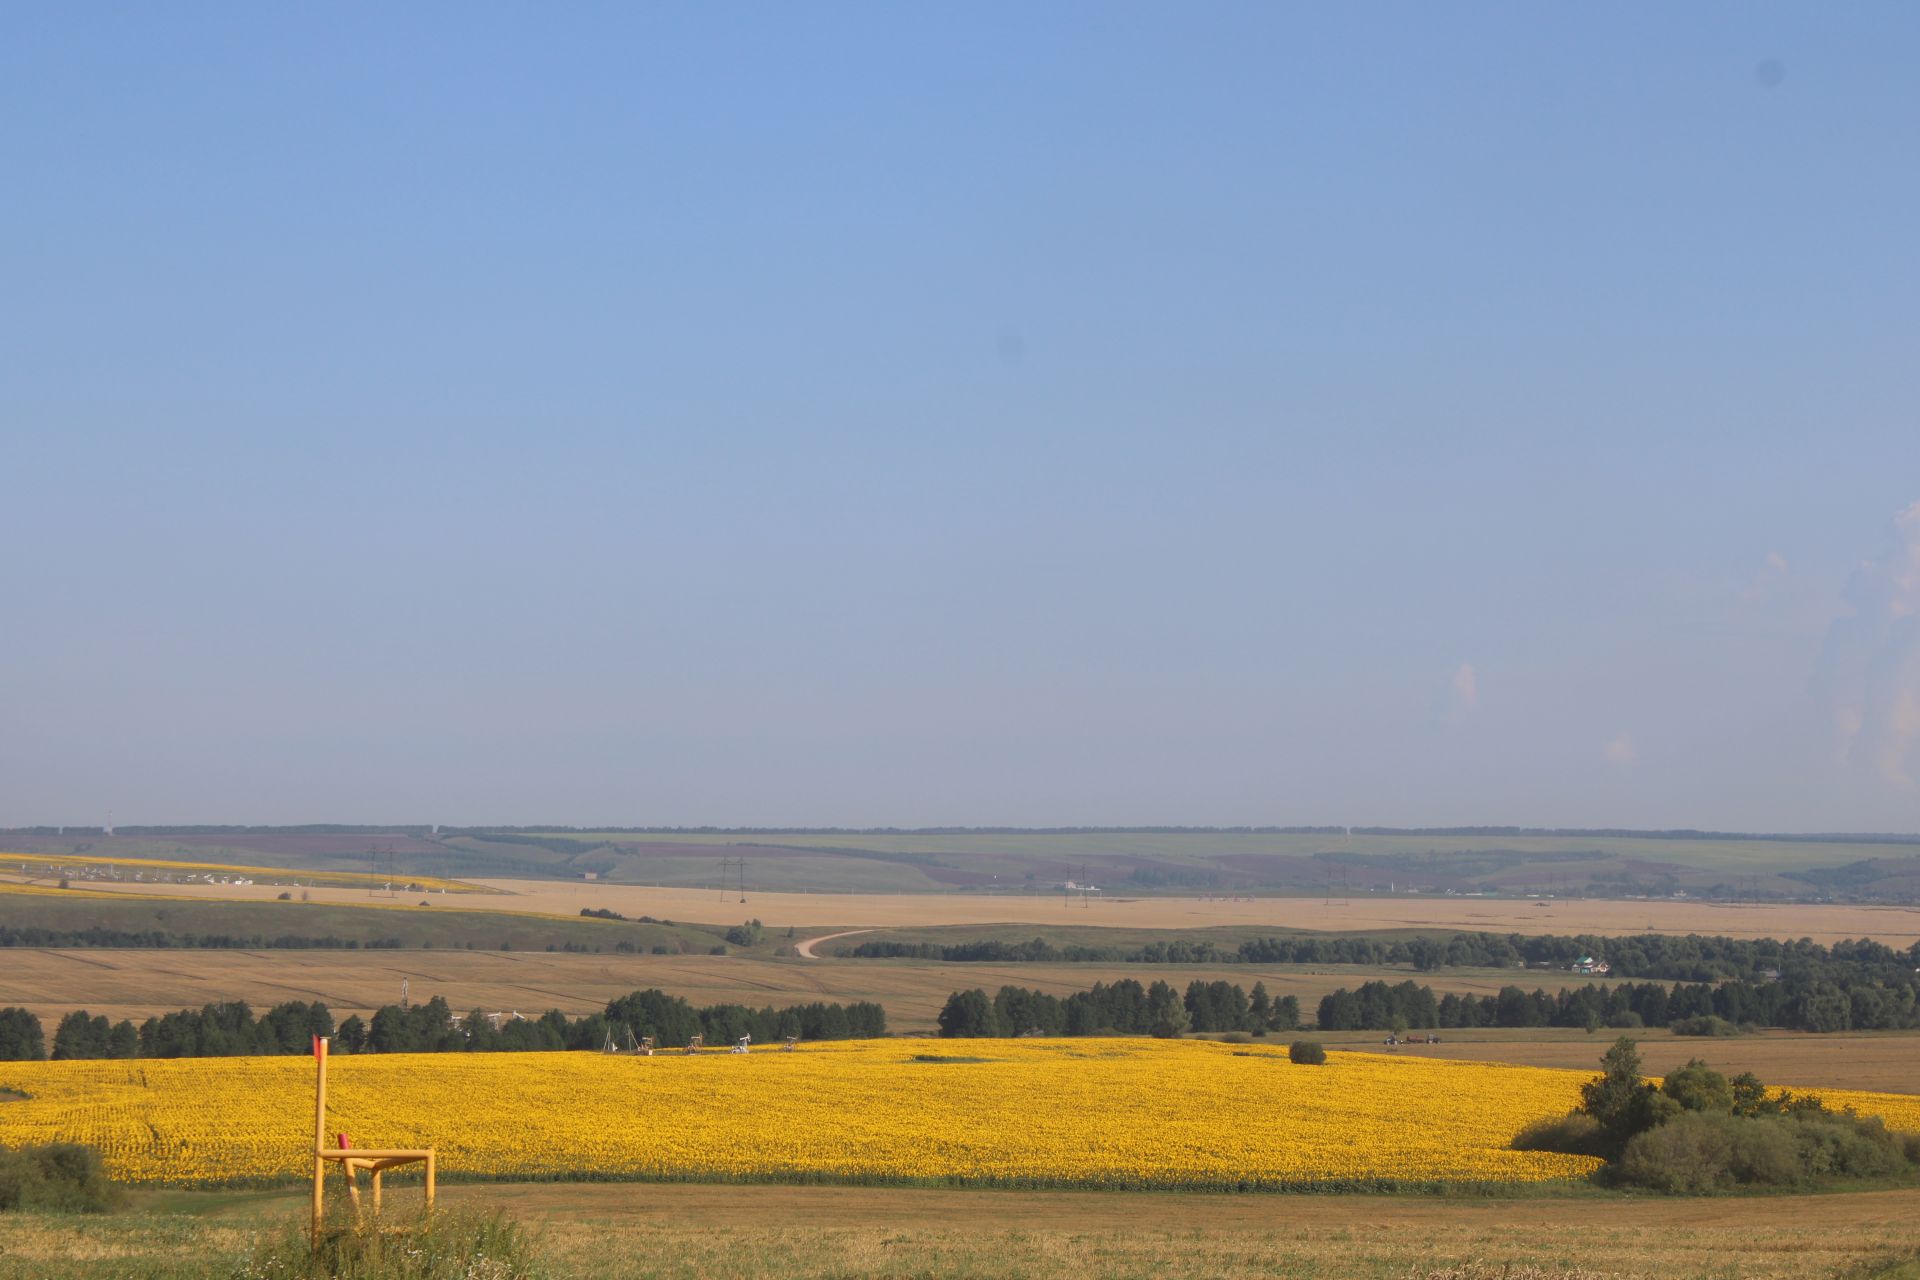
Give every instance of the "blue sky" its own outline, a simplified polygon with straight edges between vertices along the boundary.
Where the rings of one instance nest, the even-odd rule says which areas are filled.
[[[1920,285],[1919,12],[1909,6],[1216,6],[662,6],[8,7],[0,24],[0,823],[367,821],[789,824],[1476,823],[1920,831],[1920,514]]]

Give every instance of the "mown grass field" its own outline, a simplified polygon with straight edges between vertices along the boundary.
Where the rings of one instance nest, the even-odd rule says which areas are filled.
[[[1073,1192],[674,1184],[494,1184],[446,1188],[448,1204],[494,1207],[530,1225],[553,1280],[704,1280],[708,1277],[1046,1277],[1096,1275],[1122,1280],[1348,1280],[1597,1280],[1601,1277],[1689,1280],[1893,1279],[1902,1260],[1916,1257],[1911,1223],[1920,1215],[1920,1191],[1669,1200],[1527,1195],[1519,1198],[1322,1196],[1274,1198],[1173,1193]],[[103,1218],[0,1214],[0,1280],[184,1280],[233,1275],[258,1231],[299,1220],[304,1201],[293,1192],[163,1192],[136,1194],[132,1212]]]

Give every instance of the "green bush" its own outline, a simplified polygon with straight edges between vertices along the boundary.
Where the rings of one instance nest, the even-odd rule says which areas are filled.
[[[1682,1067],[1668,1074],[1661,1085],[1661,1092],[1688,1111],[1732,1114],[1735,1106],[1735,1095],[1731,1084],[1725,1076],[1713,1070],[1699,1059],[1691,1059]]]
[[[1512,1149],[1526,1151],[1545,1151],[1576,1155],[1601,1156],[1605,1154],[1605,1143],[1599,1122],[1585,1113],[1574,1111],[1560,1117],[1543,1119],[1526,1126],[1512,1141]]]
[[[1613,1173],[1620,1184],[1676,1193],[1693,1193],[1747,1187],[1793,1187],[1851,1179],[1890,1179],[1914,1173],[1920,1144],[1888,1132],[1878,1118],[1815,1112],[1746,1118],[1693,1111],[1632,1138]]]
[[[1674,1193],[1696,1193],[1723,1189],[1733,1184],[1732,1169],[1736,1125],[1752,1123],[1691,1112],[1665,1124],[1632,1136],[1615,1167],[1616,1180],[1624,1184]]]
[[[0,1210],[33,1209],[72,1212],[103,1212],[118,1205],[121,1195],[119,1188],[105,1177],[99,1153],[95,1149],[68,1142],[15,1149],[0,1147]]]
[[[1326,1052],[1321,1042],[1298,1040],[1291,1043],[1289,1047],[1289,1058],[1292,1063],[1308,1065],[1323,1065],[1326,1061]]]
[[[1742,1029],[1726,1019],[1711,1014],[1669,1022],[1669,1030],[1673,1035],[1700,1037],[1730,1037],[1742,1034]]]

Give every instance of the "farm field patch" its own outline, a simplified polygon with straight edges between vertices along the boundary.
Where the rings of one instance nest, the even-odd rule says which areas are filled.
[[[734,924],[751,915],[774,927],[813,930],[1018,923],[1190,931],[1227,925],[1334,931],[1443,930],[1602,935],[1700,933],[1744,938],[1805,937],[1824,943],[1870,937],[1902,950],[1920,940],[1920,907],[1891,905],[1715,903],[1680,899],[1522,899],[1463,896],[1401,897],[1369,894],[1331,903],[1314,897],[1115,898],[1068,902],[1056,894],[819,894],[777,893],[721,894],[713,890],[530,880],[484,880],[474,882],[511,897],[512,901],[436,898],[434,910],[505,909],[576,918],[583,908],[610,908],[630,917],[644,915],[693,923]],[[272,886],[183,884],[130,887],[196,899],[254,901],[273,899],[278,891]],[[312,900],[348,904],[365,901],[364,890],[315,887]]]
[[[893,1032],[931,1032],[941,1006],[955,989],[1015,985],[1064,996],[1101,982],[1165,980],[1182,990],[1193,980],[1265,983],[1274,998],[1295,994],[1310,1013],[1321,995],[1374,978],[1424,981],[1440,991],[1488,996],[1512,981],[1553,990],[1594,980],[1560,971],[1464,970],[1419,975],[1405,969],[1260,965],[1026,964],[777,959],[697,954],[641,955],[426,949],[422,950],[36,949],[1,950],[0,1003],[26,1006],[50,1028],[71,1009],[132,1021],[177,1009],[240,998],[261,1010],[286,1000],[325,1002],[337,1019],[397,1002],[403,978],[416,1001],[442,994],[456,1010],[515,1011],[534,1015],[556,1007],[573,1017],[589,1013],[634,990],[657,987],[700,1004],[739,1003],[755,1006],[870,1000],[885,1006]]]
[[[1518,1127],[1573,1105],[1579,1073],[1339,1053],[1324,1068],[1290,1064],[1283,1050],[1202,1043],[1086,1039],[1067,1041],[848,1042],[808,1045],[804,1051],[620,1057],[582,1053],[339,1057],[331,1066],[329,1126],[364,1147],[433,1145],[445,1177],[573,1176],[671,1180],[777,1180],[1211,1189],[1529,1183],[1577,1178],[1598,1164],[1587,1158],[1506,1149]],[[302,1057],[12,1064],[0,1068],[0,1086],[29,1095],[0,1109],[0,1143],[82,1141],[101,1148],[113,1176],[136,1184],[193,1185],[295,1177],[308,1168],[312,1063]],[[1891,1120],[1920,1126],[1920,1099],[1874,1099]]]
[[[48,855],[0,851],[0,871],[25,883],[54,882],[67,875],[93,888],[115,887],[128,891],[180,882],[242,878],[267,882],[259,887],[283,888],[294,884],[322,884],[368,889],[397,879],[420,890],[444,893],[484,893],[489,891],[464,881],[417,875],[392,876],[335,870],[322,871],[173,859],[131,859],[85,854]]]
[[[1861,1032],[1818,1034],[1788,1031],[1767,1031],[1745,1036],[1721,1038],[1679,1037],[1661,1029],[1624,1032],[1636,1039],[1646,1072],[1662,1075],[1697,1057],[1728,1076],[1749,1070],[1768,1083],[1801,1090],[1830,1087],[1899,1093],[1920,1093],[1920,1032]],[[1391,1051],[1397,1054],[1447,1060],[1484,1061],[1591,1071],[1611,1039],[1622,1032],[1603,1031],[1593,1035],[1577,1030],[1551,1028],[1450,1030],[1443,1032],[1441,1044],[1404,1044]],[[1381,1032],[1336,1032],[1314,1035],[1329,1045],[1380,1050]]]
[[[1615,856],[1710,869],[1833,865],[1911,853],[1913,842],[1743,839],[1736,836],[1687,839],[1637,835],[1449,835],[1232,831],[1198,829],[1186,831],[1101,830],[1066,832],[1027,831],[885,832],[658,832],[578,831],[532,833],[544,837],[577,841],[586,847],[604,843],[643,848],[652,844],[728,846],[751,855],[756,847],[855,851],[935,858],[961,856],[1015,860],[1078,860],[1103,856],[1206,859],[1239,856],[1313,857],[1319,855],[1419,858],[1498,852],[1562,859]]]
[[[1593,1159],[1506,1149],[1519,1127],[1570,1108],[1586,1072],[1336,1052],[1324,1068],[1292,1064],[1283,1049],[1184,1041],[1070,1039],[837,1042],[799,1051],[626,1057],[576,1053],[338,1057],[331,1066],[329,1126],[364,1147],[433,1145],[444,1176],[907,1183],[1228,1190],[1536,1183],[1572,1179],[1596,1167]],[[5,1064],[0,1086],[27,1096],[0,1108],[0,1144],[77,1140],[100,1147],[114,1176],[141,1185],[214,1185],[292,1178],[307,1170],[312,1063],[301,1057]],[[1920,1131],[1920,1097],[1819,1089],[1824,1098]]]

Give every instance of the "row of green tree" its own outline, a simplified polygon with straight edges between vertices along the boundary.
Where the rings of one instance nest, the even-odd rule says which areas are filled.
[[[1401,1028],[1535,1027],[1681,1027],[1690,1031],[1709,1018],[1725,1024],[1777,1027],[1819,1032],[1920,1027],[1920,995],[1911,983],[1884,984],[1863,978],[1838,981],[1680,983],[1669,986],[1656,983],[1585,984],[1551,993],[1508,985],[1493,995],[1436,995],[1431,988],[1409,980],[1396,984],[1373,980],[1353,990],[1342,988],[1322,998],[1316,1021],[1322,1030],[1387,1030]]]
[[[1867,978],[1884,985],[1915,985],[1914,970],[1920,966],[1920,942],[1902,952],[1870,940],[1847,940],[1828,946],[1810,941],[1645,934],[1618,938],[1587,935],[1526,935],[1464,932],[1445,937],[1360,935],[1292,935],[1250,939],[1229,947],[1207,939],[1176,939],[1129,947],[1056,944],[1039,937],[1023,942],[984,940],[947,944],[873,940],[840,949],[839,954],[855,958],[912,958],[956,962],[1022,963],[1027,962],[1335,964],[1411,967],[1422,972],[1450,968],[1567,968],[1584,959],[1606,962],[1613,977],[1695,982],[1741,979],[1753,982],[1775,979],[1811,981]]]
[[[331,1036],[339,1053],[599,1050],[612,1039],[619,1048],[650,1035],[658,1047],[683,1047],[697,1034],[710,1044],[730,1043],[745,1035],[763,1043],[791,1036],[810,1041],[879,1037],[886,1033],[885,1009],[876,1003],[813,1003],[780,1008],[725,1004],[696,1008],[684,999],[649,989],[618,998],[602,1012],[571,1019],[556,1009],[535,1018],[490,1016],[480,1009],[459,1018],[441,996],[411,1007],[387,1005],[366,1019],[353,1014],[337,1025],[324,1003],[283,1002],[257,1018],[246,1002],[224,1002],[149,1018],[140,1026],[77,1010],[61,1018],[51,1042],[52,1059],[159,1058],[280,1055],[310,1052],[312,1036]],[[0,1009],[0,1060],[36,1060],[50,1055],[40,1019],[26,1009]]]
[[[1257,1033],[1292,1030],[1299,1025],[1300,1008],[1296,997],[1271,998],[1263,983],[1256,983],[1251,992],[1227,981],[1191,982],[1184,995],[1162,980],[1145,987],[1129,978],[1065,996],[1005,985],[991,998],[980,988],[953,993],[937,1017],[941,1035],[949,1037],[994,1037],[1028,1035],[1088,1035],[1144,1033],[1167,1037],[1187,1032],[1243,1031]]]

